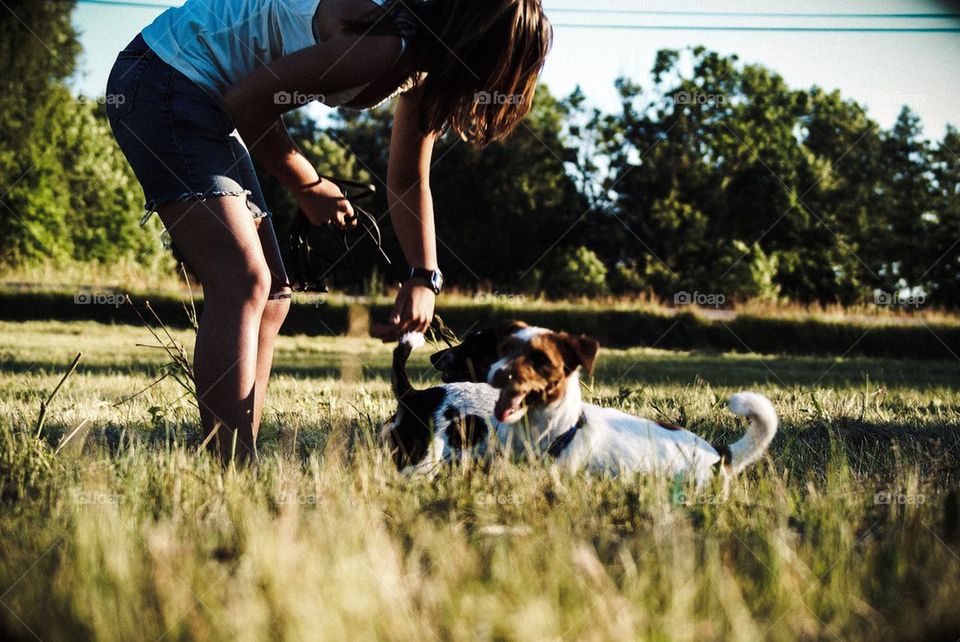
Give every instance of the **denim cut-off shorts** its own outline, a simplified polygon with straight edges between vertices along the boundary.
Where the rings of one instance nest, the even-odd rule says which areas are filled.
[[[248,150],[240,139],[229,117],[217,100],[205,90],[159,58],[139,35],[119,54],[110,74],[106,91],[107,115],[118,144],[136,174],[145,194],[144,224],[158,206],[175,201],[203,200],[225,196],[245,196],[253,218],[266,218],[269,214]]]

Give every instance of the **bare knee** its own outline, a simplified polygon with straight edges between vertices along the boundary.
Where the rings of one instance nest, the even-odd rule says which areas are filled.
[[[240,281],[244,300],[249,304],[259,307],[264,307],[269,299],[272,285],[272,276],[268,267],[265,261],[260,261],[248,266],[243,272]]]
[[[261,334],[266,334],[275,335],[279,332],[280,328],[287,317],[291,308],[292,290],[288,287],[274,285],[268,297],[263,313],[261,323]]]
[[[269,301],[272,283],[272,276],[265,261],[250,260],[234,268],[224,267],[223,272],[203,283],[205,298],[218,305],[223,305],[239,312],[252,312],[259,315],[263,313]]]

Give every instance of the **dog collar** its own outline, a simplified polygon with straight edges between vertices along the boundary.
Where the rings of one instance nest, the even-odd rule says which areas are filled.
[[[555,439],[547,449],[547,454],[555,458],[559,457],[562,453],[570,444],[580,429],[584,426],[586,419],[584,413],[581,413],[575,425]]]

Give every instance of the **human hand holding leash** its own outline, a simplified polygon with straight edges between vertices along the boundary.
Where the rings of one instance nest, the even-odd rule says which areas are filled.
[[[341,229],[353,228],[357,227],[357,218],[353,207],[340,188],[333,181],[321,179],[305,187],[296,194],[298,205],[311,224],[318,226],[329,224]]]
[[[386,324],[373,324],[370,334],[386,343],[396,342],[403,335],[409,332],[425,333],[433,320],[436,296],[430,288],[418,280],[412,279],[404,283],[397,295],[395,303]]]

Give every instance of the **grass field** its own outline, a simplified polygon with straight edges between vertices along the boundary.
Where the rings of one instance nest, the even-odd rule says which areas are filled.
[[[770,395],[782,417],[782,429],[767,460],[740,479],[726,499],[711,489],[698,493],[670,479],[592,479],[559,476],[534,464],[453,470],[430,482],[399,477],[380,448],[376,430],[393,408],[387,382],[389,349],[369,340],[281,337],[261,442],[260,470],[225,470],[197,454],[197,413],[171,378],[123,403],[163,373],[165,358],[144,328],[86,323],[0,323],[0,633],[7,639],[177,640],[668,639],[682,640],[955,639],[960,635],[960,498],[960,362],[694,354],[650,350],[604,351],[586,397],[630,411],[683,423],[710,439],[730,438],[742,429],[723,405],[730,392],[750,387]],[[78,351],[83,360],[50,405],[40,439],[35,436],[39,409]],[[422,350],[412,368],[425,383],[431,379]]]

